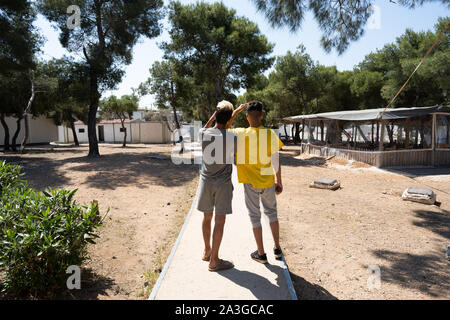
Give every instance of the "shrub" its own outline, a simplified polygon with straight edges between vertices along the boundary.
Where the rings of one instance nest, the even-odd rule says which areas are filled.
[[[65,189],[57,190],[50,189],[45,192],[39,192],[27,186],[26,181],[20,181],[21,176],[20,167],[0,163],[0,182],[1,186],[0,203],[0,270],[4,274],[2,284],[2,291],[15,294],[23,294],[28,293],[37,294],[50,293],[54,290],[63,287],[67,277],[66,270],[69,265],[80,265],[87,258],[86,249],[88,243],[95,243],[94,239],[98,237],[94,230],[101,224],[97,204],[93,203],[89,207],[76,205],[72,198],[77,190],[70,191]]]

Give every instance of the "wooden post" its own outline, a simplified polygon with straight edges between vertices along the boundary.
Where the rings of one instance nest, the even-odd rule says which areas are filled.
[[[371,141],[373,145],[374,142],[374,123],[372,120],[371,125]]]
[[[311,143],[313,136],[312,138],[312,133],[311,126],[312,120],[309,120],[308,123],[308,143]]]
[[[323,143],[324,139],[324,121],[322,120],[320,121],[321,131],[321,140]]]
[[[305,126],[305,119],[302,119],[302,136],[301,140],[302,144],[304,142]]]
[[[419,129],[418,123],[416,120],[415,125],[415,137],[414,144],[416,148],[418,145]]]
[[[381,120],[381,130],[379,138],[379,151],[383,151],[384,149],[384,139],[385,125],[385,121],[383,120]]]
[[[436,137],[436,114],[433,114],[432,117],[432,146],[431,144],[432,150],[431,165],[434,166],[435,164],[435,155],[436,141],[435,143]]]
[[[405,148],[407,148],[409,147],[410,139],[410,118],[407,118],[405,122]]]
[[[379,143],[379,120],[377,120],[376,125],[376,143]]]

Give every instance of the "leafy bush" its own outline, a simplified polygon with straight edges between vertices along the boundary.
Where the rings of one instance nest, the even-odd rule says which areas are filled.
[[[20,167],[2,163],[0,165],[0,270],[4,274],[2,284],[2,291],[15,294],[31,293],[35,294],[48,293],[65,285],[67,267],[71,265],[80,265],[87,258],[86,249],[88,243],[95,243],[94,239],[98,237],[94,230],[101,224],[97,204],[93,203],[89,207],[76,205],[72,198],[77,190],[70,191],[65,189],[57,190],[50,189],[46,192],[39,192],[27,186],[26,181],[21,181]]]

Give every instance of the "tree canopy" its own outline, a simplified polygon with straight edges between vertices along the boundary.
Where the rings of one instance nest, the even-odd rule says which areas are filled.
[[[150,69],[150,77],[145,82],[140,85],[139,90],[141,95],[152,94],[155,96],[155,104],[160,109],[172,109],[174,121],[176,128],[179,129],[180,127],[177,111],[178,110],[189,113],[189,111],[193,106],[195,99],[193,88],[195,85],[193,79],[182,74],[183,73],[176,61],[170,60],[156,61]]]
[[[277,57],[274,69],[265,81],[261,81],[259,86],[249,88],[245,94],[238,98],[239,104],[254,99],[261,100],[266,106],[266,124],[276,124],[284,117],[294,115],[334,111],[385,107],[404,83],[445,27],[450,22],[450,18],[443,18],[436,24],[434,32],[415,32],[409,29],[393,43],[387,45],[383,48],[367,55],[363,61],[350,71],[338,71],[335,66],[326,67],[314,61],[306,52],[304,47],[300,46],[296,52]],[[449,104],[448,93],[450,89],[450,43],[448,34],[443,36],[420,68],[391,107],[406,107],[429,106],[437,104]],[[246,125],[244,118],[237,118],[237,124]]]
[[[132,62],[132,48],[142,36],[152,38],[159,35],[161,29],[159,21],[162,17],[163,0],[135,0],[131,1],[119,0],[112,1],[106,0],[37,0],[38,6],[41,13],[50,21],[56,23],[60,32],[60,41],[63,47],[72,52],[82,53],[86,63],[89,67],[90,97],[88,120],[89,156],[98,156],[99,152],[95,126],[99,100],[103,89],[113,89],[120,82],[124,73],[122,67]],[[80,26],[71,29],[66,26],[68,17],[66,10],[71,5],[76,5],[81,9]]]
[[[305,16],[308,11],[312,12],[322,32],[321,44],[324,49],[329,52],[334,49],[340,54],[346,50],[351,42],[359,39],[364,33],[364,29],[373,12],[372,7],[375,1],[373,0],[363,0],[359,1],[351,0],[252,0],[256,5],[259,10],[265,14],[267,19],[273,27],[287,26],[292,31],[298,30],[301,26]],[[401,5],[412,9],[425,3],[433,1],[441,2],[450,6],[449,0],[401,0],[397,1],[390,1],[393,6]]]
[[[218,101],[229,98],[233,91],[251,86],[258,74],[268,69],[273,64],[273,59],[267,56],[272,52],[273,44],[269,43],[265,36],[261,34],[256,24],[243,17],[237,17],[234,9],[229,9],[222,3],[216,3],[210,4],[202,2],[191,5],[184,5],[180,2],[172,2],[169,6],[169,20],[172,26],[169,31],[170,41],[163,43],[161,47],[164,51],[166,59],[176,61],[184,67],[183,75],[192,77],[199,92],[198,96],[200,101],[197,105],[202,104],[203,111],[196,114],[200,119],[206,119]]]
[[[138,100],[137,96],[133,95],[123,95],[120,99],[113,95],[111,96],[107,98],[100,101],[100,113],[102,118],[109,119],[120,119],[122,127],[122,132],[124,133],[123,146],[124,148],[126,145],[127,133],[127,129],[125,126],[125,119],[131,119],[134,111],[138,110]]]

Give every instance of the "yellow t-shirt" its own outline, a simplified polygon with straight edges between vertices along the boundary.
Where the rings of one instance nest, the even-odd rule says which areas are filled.
[[[237,136],[237,145],[236,162],[238,178],[238,183],[249,183],[255,188],[268,188],[273,186],[275,182],[271,156],[280,150],[284,145],[273,130],[261,126],[257,128],[243,128],[229,129],[229,131]]]

